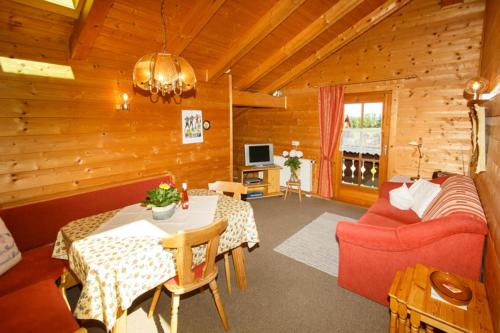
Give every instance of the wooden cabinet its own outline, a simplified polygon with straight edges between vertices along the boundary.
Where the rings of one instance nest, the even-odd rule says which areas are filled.
[[[251,167],[242,166],[238,168],[240,180],[248,189],[247,199],[259,198],[277,196],[282,196],[283,194],[280,189],[280,174],[281,166],[272,165],[271,166]],[[251,197],[251,193],[255,192],[262,192],[262,196],[255,197]],[[251,182],[250,180],[258,181],[259,182]]]

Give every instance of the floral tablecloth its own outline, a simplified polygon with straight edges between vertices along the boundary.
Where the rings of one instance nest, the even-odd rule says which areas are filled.
[[[130,237],[98,236],[86,237],[103,223],[115,215],[120,210],[114,210],[70,222],[59,231],[52,257],[69,260],[69,266],[84,285],[74,313],[78,319],[94,319],[103,322],[109,331],[113,327],[120,309],[126,310],[138,296],[176,275],[173,254],[161,246],[159,237]],[[219,195],[216,211],[214,221],[224,218],[228,218],[228,226],[220,239],[218,253],[223,253],[246,243],[251,247],[259,242],[258,235],[251,205],[247,202],[237,200],[227,196]],[[189,190],[189,195],[218,195],[214,192],[203,189]],[[194,248],[193,253],[195,265],[203,261],[201,248]]]

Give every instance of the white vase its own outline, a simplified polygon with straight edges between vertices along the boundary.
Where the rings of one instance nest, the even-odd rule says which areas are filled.
[[[153,219],[158,220],[165,220],[171,217],[175,212],[176,203],[173,203],[169,205],[164,207],[152,207],[152,213]]]

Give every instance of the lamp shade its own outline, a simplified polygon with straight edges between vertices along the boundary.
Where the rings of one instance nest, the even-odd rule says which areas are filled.
[[[466,83],[465,91],[469,94],[471,94],[475,96],[475,97],[487,90],[488,84],[488,80],[484,78],[480,77],[475,77],[475,78],[468,80]]]
[[[154,94],[160,93],[163,95],[173,93],[178,94],[195,88],[196,83],[196,79],[194,71],[190,64],[184,58],[168,53],[152,53],[144,56],[139,59],[134,67],[133,76],[133,81],[135,86],[141,89],[149,91]]]

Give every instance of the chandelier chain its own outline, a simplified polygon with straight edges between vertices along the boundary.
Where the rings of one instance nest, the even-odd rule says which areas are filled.
[[[165,17],[164,8],[165,4],[164,6],[165,1],[163,0],[161,0],[161,11],[162,31],[162,46],[163,52],[167,53],[167,31],[166,33],[167,25],[167,20]]]

